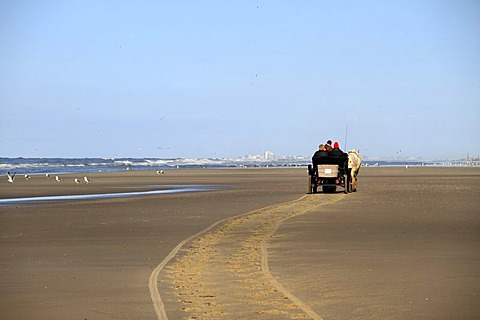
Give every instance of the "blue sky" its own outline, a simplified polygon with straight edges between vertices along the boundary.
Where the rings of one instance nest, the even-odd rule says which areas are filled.
[[[391,157],[454,158],[480,155],[480,2],[474,0],[362,1],[53,1],[1,0],[0,8],[0,157],[234,157],[249,154],[261,154],[265,150],[284,155],[309,155],[327,139],[337,140],[343,148],[348,125],[347,148],[356,148],[369,157]]]

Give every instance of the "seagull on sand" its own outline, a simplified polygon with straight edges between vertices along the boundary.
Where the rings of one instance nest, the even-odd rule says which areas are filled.
[[[15,178],[15,173],[16,175],[15,171],[12,176],[12,174],[9,173],[11,172],[7,172],[7,178],[9,183],[13,183]]]
[[[48,179],[50,179],[50,175],[48,173],[44,176]]]
[[[165,174],[164,170],[160,170],[156,172],[158,173],[156,174],[161,175],[159,174],[164,175]]]
[[[64,180],[59,177],[59,176],[55,176],[55,180],[58,182],[62,181]]]
[[[78,185],[82,182],[77,178],[75,178],[74,180],[77,185]]]
[[[25,177],[26,180],[29,180],[31,177],[30,176],[26,174]]]
[[[89,184],[91,181],[88,177],[85,176],[84,179],[85,183]]]

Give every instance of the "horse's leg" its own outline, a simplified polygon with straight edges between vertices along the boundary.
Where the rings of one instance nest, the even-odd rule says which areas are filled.
[[[352,186],[353,192],[356,192],[357,190],[356,183],[357,185],[356,171],[354,174],[352,170],[353,175],[352,173]]]

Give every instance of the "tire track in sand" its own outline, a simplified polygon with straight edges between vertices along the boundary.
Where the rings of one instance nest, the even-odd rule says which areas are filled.
[[[181,242],[155,269],[151,274],[149,284],[153,304],[159,320],[168,319],[157,285],[159,277],[175,291],[175,295],[181,304],[185,319],[314,319],[318,320],[323,319],[284,287],[272,275],[269,270],[267,246],[268,242],[283,221],[310,211],[318,206],[335,202],[343,198],[341,194],[323,195],[307,195],[293,201],[272,206],[220,221]]]

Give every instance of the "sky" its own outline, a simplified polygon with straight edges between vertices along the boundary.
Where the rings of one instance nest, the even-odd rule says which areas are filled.
[[[357,148],[366,157],[396,158],[451,159],[480,156],[480,0],[334,1],[107,1],[0,0],[0,157],[81,157],[228,158],[270,151],[278,155],[310,155],[328,139],[339,142],[342,149]]]

